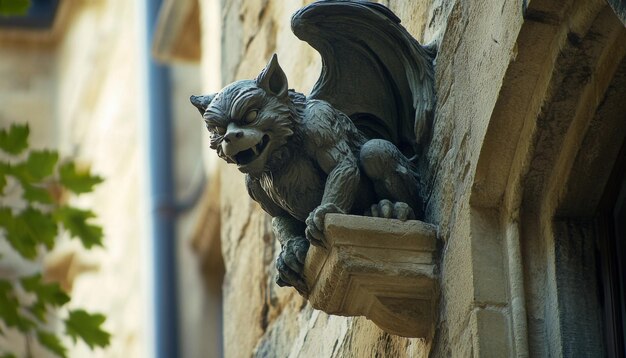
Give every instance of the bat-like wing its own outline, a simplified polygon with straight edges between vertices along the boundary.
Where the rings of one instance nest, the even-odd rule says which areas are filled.
[[[309,98],[325,100],[350,117],[360,130],[371,138],[384,138],[394,143],[406,154],[410,156],[420,151],[420,147],[429,137],[435,102],[433,64],[434,51],[419,44],[406,30],[395,15],[383,5],[367,2],[343,0],[327,0],[316,2],[301,9],[293,15],[291,24],[294,35],[307,42],[320,53],[322,60],[322,72]]]

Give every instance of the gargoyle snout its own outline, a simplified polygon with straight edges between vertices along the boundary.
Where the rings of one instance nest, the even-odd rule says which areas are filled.
[[[231,158],[240,152],[249,149],[259,143],[263,136],[262,132],[254,128],[242,128],[233,123],[231,123],[227,128],[222,144],[223,153]]]
[[[224,141],[227,143],[229,143],[235,139],[240,138],[241,138],[244,136],[244,132],[240,129],[236,129],[238,130],[229,130],[224,136]]]

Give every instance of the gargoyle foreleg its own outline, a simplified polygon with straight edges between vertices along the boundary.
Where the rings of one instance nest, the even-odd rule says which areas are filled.
[[[289,216],[278,216],[273,218],[272,223],[274,234],[281,244],[281,251],[276,261],[276,267],[278,274],[276,278],[276,283],[280,286],[292,286],[302,293],[307,293],[307,288],[302,276],[305,259],[309,248],[309,241],[303,236],[304,228],[304,224]]]
[[[360,180],[360,173],[357,159],[346,142],[341,141],[331,148],[319,150],[317,154],[318,163],[322,169],[328,173],[325,186],[323,197],[320,205],[312,211],[306,220],[306,236],[313,245],[320,246],[324,246],[324,219],[327,213],[349,213],[358,192]]]
[[[395,145],[388,141],[380,139],[371,139],[363,145],[360,152],[360,166],[363,172],[372,182],[377,196],[380,202],[373,205],[371,211],[378,210],[382,212],[374,216],[393,217],[406,219],[411,217],[402,204],[407,203],[417,217],[421,217],[423,205],[418,191],[419,183],[417,175],[410,162]]]

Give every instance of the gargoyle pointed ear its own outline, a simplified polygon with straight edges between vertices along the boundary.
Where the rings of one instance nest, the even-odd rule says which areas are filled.
[[[201,114],[204,114],[207,108],[213,99],[216,95],[217,94],[209,94],[211,95],[200,96],[196,96],[194,95],[190,96],[190,100],[193,105],[197,108]]]
[[[257,85],[269,93],[280,98],[287,96],[288,90],[288,82],[285,74],[278,62],[276,53],[274,54],[265,68],[256,79]]]

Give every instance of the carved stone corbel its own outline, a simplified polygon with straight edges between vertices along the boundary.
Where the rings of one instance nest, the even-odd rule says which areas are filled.
[[[349,215],[329,214],[325,221],[325,234],[328,248],[311,247],[306,260],[304,274],[309,290],[308,299],[312,306],[330,314],[346,316],[365,316],[387,332],[401,336],[426,338],[432,334],[436,309],[437,278],[435,260],[437,231],[435,226],[415,220],[405,221]]]

